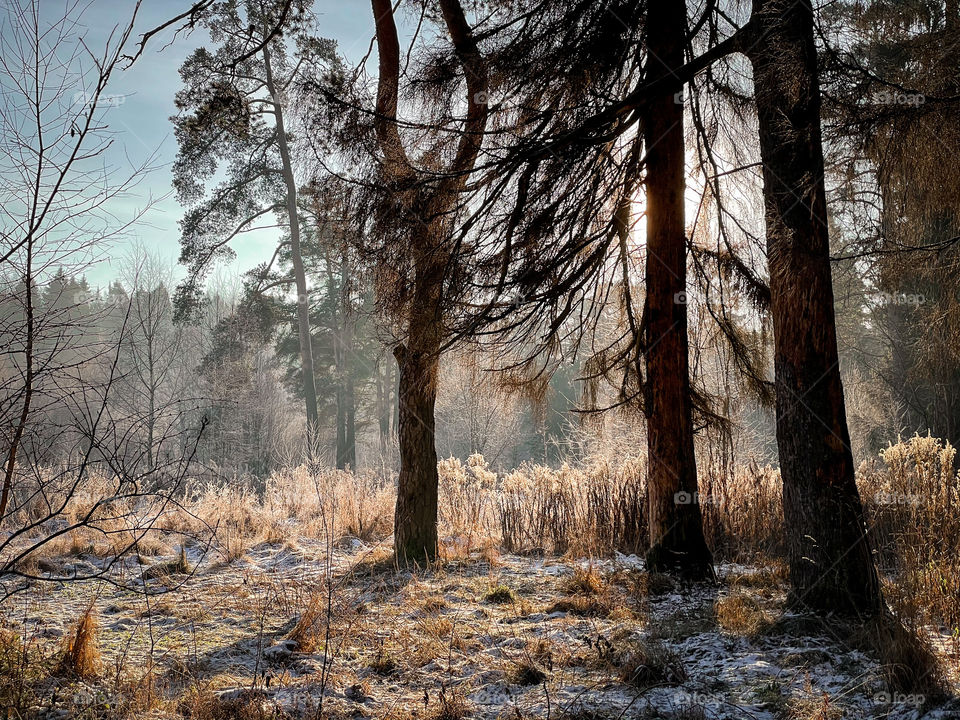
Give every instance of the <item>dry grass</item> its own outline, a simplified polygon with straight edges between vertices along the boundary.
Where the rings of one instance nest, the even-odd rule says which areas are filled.
[[[895,617],[885,616],[873,620],[854,628],[854,641],[879,658],[884,681],[892,692],[920,696],[931,699],[943,696],[946,685],[943,668],[925,636],[915,628],[907,626]]]
[[[570,557],[608,556],[613,550],[641,553],[646,550],[644,457],[626,457],[616,466],[602,460],[589,460],[578,466],[547,467],[529,463],[501,476],[492,471],[483,456],[472,455],[465,464],[453,458],[439,463],[441,554],[445,560],[476,559],[496,565],[499,551],[567,553]],[[888,594],[909,615],[922,611],[951,626],[960,626],[960,560],[951,549],[960,545],[960,486],[955,467],[955,449],[934,438],[915,437],[888,447],[878,463],[861,467],[858,480],[882,565],[903,578]],[[164,512],[157,525],[158,530],[199,534],[209,527],[217,527],[217,545],[228,561],[243,556],[247,549],[261,542],[284,542],[300,536],[357,537],[367,543],[377,543],[391,536],[395,494],[392,484],[370,474],[325,470],[316,475],[301,467],[276,471],[259,487],[242,478],[194,483],[185,492],[181,507]],[[770,563],[769,573],[736,579],[737,584],[774,582],[783,571],[783,523],[780,476],[771,468],[752,465],[735,469],[708,468],[700,475],[706,535],[717,559]],[[108,555],[133,540],[103,518],[94,527],[80,528],[55,541],[41,556],[89,554]],[[69,504],[64,516],[78,519],[112,482],[96,475]],[[164,538],[152,531],[138,541],[141,556],[166,555]],[[932,542],[928,528],[936,528],[938,542]]]
[[[483,598],[484,602],[492,604],[512,604],[517,602],[517,596],[514,590],[507,586],[502,584],[491,587],[484,595]]]
[[[438,694],[437,700],[433,707],[428,708],[428,712],[423,716],[425,720],[461,720],[470,716],[470,707],[466,700],[460,692],[451,692],[441,689]]]
[[[599,595],[605,592],[607,588],[607,583],[598,570],[592,564],[585,568],[576,567],[571,575],[565,577],[561,585],[562,591],[569,595],[581,595],[586,596]]]
[[[844,709],[836,704],[825,691],[818,695],[808,691],[808,697],[796,698],[789,700],[777,716],[777,720],[840,720],[847,715]]]
[[[504,475],[493,472],[483,458],[476,454],[465,463],[450,459],[440,464],[440,530],[443,560],[499,564],[499,550],[522,553],[565,553],[569,558],[609,556],[614,550],[642,553],[646,549],[644,457],[624,458],[617,466],[600,459],[554,469],[530,463]],[[392,532],[394,493],[392,484],[370,474],[326,471],[313,475],[304,467],[278,471],[260,484],[237,479],[193,483],[183,494],[181,506],[163,513],[155,529],[140,537],[134,548],[143,558],[167,555],[173,533],[201,534],[210,527],[217,527],[216,544],[228,562],[261,542],[294,542],[299,537],[359,538],[374,545],[352,569],[359,579],[394,573],[389,547],[378,543]],[[915,437],[890,446],[877,462],[859,469],[858,480],[881,569],[896,580],[884,588],[894,612],[909,625],[940,624],[960,629],[960,481],[957,477],[954,448],[933,438]],[[710,467],[701,474],[701,493],[707,538],[718,560],[740,560],[763,565],[761,571],[727,578],[733,593],[716,607],[720,625],[731,632],[748,635],[761,631],[768,618],[741,595],[773,598],[785,585],[781,488],[777,471],[752,465],[734,470]],[[93,527],[76,529],[26,557],[20,569],[55,573],[75,555],[111,555],[137,539],[111,518],[99,517]],[[612,586],[620,581],[603,577],[588,565],[564,580],[565,596],[548,609],[588,616],[605,616],[620,604]],[[111,479],[95,476],[67,506],[66,519],[80,518],[111,485]],[[640,600],[677,589],[671,578],[642,574],[630,580],[629,595]],[[146,577],[189,572],[182,550],[180,557],[153,565]],[[516,593],[510,588],[491,587],[485,598],[489,603],[516,603]],[[23,505],[10,521],[24,520],[41,510]]]
[[[322,647],[326,632],[326,622],[327,614],[326,609],[327,599],[325,593],[318,592],[311,595],[292,629],[287,637],[295,643],[298,651],[306,653],[312,653]]]
[[[391,710],[384,716],[384,720],[463,720],[470,717],[470,708],[469,704],[460,692],[450,691],[443,688],[433,694],[428,691],[424,691],[425,707],[403,708],[395,708]]]
[[[377,674],[386,676],[391,674],[398,668],[398,662],[393,652],[381,640],[378,644],[375,654],[368,661],[367,666]]]
[[[687,680],[687,674],[680,658],[677,654],[656,641],[629,640],[622,643],[613,642],[609,650],[609,661],[616,669],[621,682],[642,690],[660,686],[673,686],[681,684]]]
[[[71,632],[67,635],[63,654],[59,667],[60,672],[83,679],[94,679],[98,677],[100,672],[100,653],[97,636],[99,626],[92,603],[78,620]]]
[[[266,694],[259,690],[244,690],[228,697],[221,697],[209,690],[189,693],[178,703],[177,710],[181,715],[192,720],[281,720],[285,715],[277,707],[266,702]]]
[[[528,659],[523,659],[514,663],[510,668],[506,676],[509,682],[516,685],[525,686],[542,684],[548,677],[547,673],[539,664]]]
[[[187,559],[185,547],[181,544],[177,556],[172,560],[158,563],[146,569],[143,573],[144,580],[155,579],[162,579],[177,575],[184,575],[189,574],[192,570]]]
[[[36,697],[35,689],[47,674],[42,662],[37,656],[36,648],[25,642],[21,635],[5,627],[0,627],[0,706],[7,709],[8,714],[15,716],[17,711],[24,710],[33,703]]]
[[[722,629],[732,634],[750,637],[756,637],[762,635],[773,626],[774,618],[753,595],[740,592],[718,598],[714,606],[716,621]]]
[[[895,575],[897,582],[885,588],[887,597],[896,612],[911,622],[945,624],[952,628],[960,627],[960,556],[955,549],[960,546],[960,480],[955,465],[956,449],[936,438],[915,436],[888,447],[881,455],[884,467],[861,467],[859,483],[879,560],[884,569]]]

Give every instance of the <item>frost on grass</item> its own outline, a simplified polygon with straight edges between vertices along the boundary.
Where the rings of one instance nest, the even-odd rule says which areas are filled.
[[[172,592],[147,598],[106,585],[84,589],[68,585],[23,593],[5,609],[4,663],[18,657],[17,648],[28,646],[32,663],[54,660],[77,638],[100,651],[95,673],[32,672],[25,714],[192,717],[285,717],[452,718],[755,718],[777,720],[843,717],[954,718],[956,711],[889,688],[882,666],[861,650],[825,633],[791,632],[781,575],[746,566],[723,567],[719,587],[683,586],[647,574],[634,556],[589,562],[502,555],[491,565],[481,551],[418,573],[396,571],[384,550],[352,542],[338,543],[330,556],[322,542],[302,538],[296,543],[259,543],[229,564],[216,558],[198,559],[194,573]],[[17,689],[3,680],[3,702],[10,704]],[[178,562],[179,552],[156,562]]]

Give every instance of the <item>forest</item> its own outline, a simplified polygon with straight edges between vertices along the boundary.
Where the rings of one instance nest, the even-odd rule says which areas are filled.
[[[0,0],[0,707],[9,719],[370,720],[937,720],[960,717],[960,1],[926,0]]]

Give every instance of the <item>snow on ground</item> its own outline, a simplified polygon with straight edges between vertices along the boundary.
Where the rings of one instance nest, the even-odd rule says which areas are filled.
[[[127,678],[126,688],[151,676],[152,716],[175,716],[206,702],[256,704],[272,716],[315,717],[322,695],[324,712],[334,716],[362,718],[580,718],[717,718],[771,720],[782,718],[960,718],[960,705],[923,706],[919,698],[892,696],[884,688],[877,663],[860,651],[782,611],[784,588],[776,573],[750,566],[722,565],[718,587],[684,586],[644,573],[642,561],[632,555],[594,561],[477,554],[416,574],[390,568],[388,551],[347,538],[329,550],[317,540],[258,545],[230,564],[189,551],[193,574],[143,581],[152,590],[174,587],[169,593],[149,596],[113,585],[39,584],[7,600],[1,611],[7,625],[55,649],[91,601],[101,623],[102,678],[98,681],[47,680],[33,711],[39,716],[66,717],[115,703],[116,678]],[[718,626],[717,609],[730,597],[744,598],[745,607],[765,622],[736,632]],[[298,618],[312,608],[317,616],[303,645],[289,638]],[[127,582],[142,571],[133,558],[117,569]],[[332,559],[333,594],[323,593],[328,557]],[[956,664],[955,646],[941,637],[946,662]],[[79,557],[71,562],[97,564],[94,557]],[[324,622],[329,599],[332,622]],[[155,558],[155,565],[175,558]]]

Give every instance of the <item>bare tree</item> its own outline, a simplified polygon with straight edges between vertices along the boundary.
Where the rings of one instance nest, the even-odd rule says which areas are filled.
[[[5,415],[14,416],[4,452],[0,519],[7,510],[19,454],[30,433],[31,420],[44,391],[43,378],[50,375],[62,355],[61,341],[41,342],[41,333],[63,331],[64,303],[52,304],[47,311],[56,317],[44,317],[35,297],[38,283],[56,267],[88,261],[94,249],[123,234],[132,222],[120,227],[110,221],[103,205],[109,200],[133,189],[149,163],[120,176],[119,168],[96,164],[95,160],[104,156],[112,141],[102,115],[121,100],[106,93],[109,80],[116,69],[134,22],[114,28],[100,54],[95,56],[78,35],[78,14],[74,9],[50,20],[41,17],[40,3],[20,0],[6,4],[2,17],[0,76],[0,122],[5,148],[0,165],[0,196],[3,220],[0,260],[8,286],[6,302],[21,306],[4,314],[15,319],[10,329],[6,355],[12,373],[3,404]]]
[[[178,457],[144,472],[132,471],[125,460],[141,442],[129,417],[115,418],[111,409],[120,353],[132,307],[122,307],[119,332],[110,326],[115,312],[75,277],[112,241],[124,237],[140,214],[124,224],[107,208],[111,200],[129,194],[151,166],[149,161],[125,171],[111,163],[109,117],[122,100],[106,93],[136,19],[115,27],[97,55],[85,35],[82,8],[69,4],[58,17],[41,14],[40,3],[18,0],[6,4],[0,19],[0,121],[5,147],[0,164],[0,203],[2,207],[0,266],[3,285],[0,306],[5,343],[3,380],[0,389],[0,414],[15,419],[4,439],[3,486],[0,503],[0,594],[14,592],[30,579],[103,577],[142,538],[159,516],[175,504],[202,430],[202,421],[184,431]],[[84,572],[39,570],[32,561],[49,544],[82,528],[110,540],[113,551],[101,565]]]
[[[668,90],[651,101],[642,120],[645,147],[647,240],[645,326],[644,349],[647,373],[645,381],[648,459],[648,519],[651,545],[647,561],[652,570],[678,569],[684,574],[701,579],[713,577],[712,557],[704,539],[696,470],[687,330],[687,265],[685,215],[685,146],[682,95]],[[685,7],[676,3],[651,3],[647,17],[647,77],[653,81],[682,67],[687,33]]]
[[[121,362],[121,376],[118,383],[126,402],[130,403],[132,414],[144,417],[144,442],[146,468],[155,468],[158,456],[167,449],[161,441],[172,418],[164,417],[160,409],[169,407],[170,400],[184,396],[186,388],[185,343],[188,333],[187,327],[173,323],[174,310],[169,292],[173,277],[172,268],[140,246],[131,256],[125,272],[129,295],[130,310]]]

